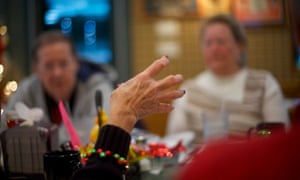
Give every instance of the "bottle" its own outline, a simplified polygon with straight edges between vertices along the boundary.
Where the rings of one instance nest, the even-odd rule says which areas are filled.
[[[105,112],[103,110],[101,113],[102,124],[101,122],[101,127],[99,127],[99,122],[98,124],[99,119],[97,115],[97,117],[95,117],[94,121],[94,125],[91,130],[90,133],[90,143],[95,143],[97,141],[98,135],[100,131],[100,128],[104,126],[106,124],[107,120],[107,116]]]

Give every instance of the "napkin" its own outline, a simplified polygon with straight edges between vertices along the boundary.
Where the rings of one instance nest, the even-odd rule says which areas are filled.
[[[14,114],[14,118],[23,120],[22,124],[21,122],[20,125],[21,126],[33,126],[34,124],[35,123],[41,121],[44,115],[44,112],[39,108],[30,108],[27,106],[22,102],[17,102],[14,107],[15,107],[15,111],[11,111],[7,113],[9,113]]]

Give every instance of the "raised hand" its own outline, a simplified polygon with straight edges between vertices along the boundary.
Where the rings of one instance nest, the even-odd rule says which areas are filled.
[[[111,98],[110,116],[108,124],[112,124],[120,127],[130,132],[137,120],[151,114],[157,113],[170,112],[174,107],[169,103],[165,103],[181,97],[186,93],[182,90],[173,90],[170,88],[177,86],[183,81],[183,77],[179,74],[175,75],[170,75],[160,80],[155,80],[154,77],[160,73],[170,62],[168,58],[165,56],[155,61],[147,68],[145,70],[126,82],[121,84],[118,88],[113,91]]]

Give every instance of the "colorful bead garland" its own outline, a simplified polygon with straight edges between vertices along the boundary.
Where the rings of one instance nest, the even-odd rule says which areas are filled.
[[[91,148],[92,149],[87,149],[89,150],[85,153],[82,153],[81,156],[86,162],[90,156],[91,157],[94,154],[98,154],[98,156],[99,158],[112,157],[117,160],[115,161],[125,170],[127,170],[129,168],[129,164],[127,160],[123,157],[122,157],[117,153],[113,154],[112,152],[108,150],[104,151],[100,148],[99,149]]]
[[[257,134],[262,135],[271,135],[272,132],[268,130],[261,130],[257,132]]]

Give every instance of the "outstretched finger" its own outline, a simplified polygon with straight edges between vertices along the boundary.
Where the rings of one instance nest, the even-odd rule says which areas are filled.
[[[181,74],[176,74],[178,75],[172,75],[168,76],[163,79],[158,81],[157,84],[157,88],[161,90],[162,90],[173,87],[173,86],[178,85],[183,81],[183,78]]]
[[[185,91],[183,90],[174,90],[172,91],[168,91],[160,93],[157,97],[158,101],[160,102],[171,101],[178,98],[182,97],[185,93]]]
[[[165,56],[163,56],[163,57],[155,61],[146,69],[141,73],[144,74],[145,74],[153,78],[154,77],[158,74],[170,63],[169,59]]]
[[[171,111],[175,108],[170,104],[166,103],[160,103],[157,110],[157,113],[166,113]]]

